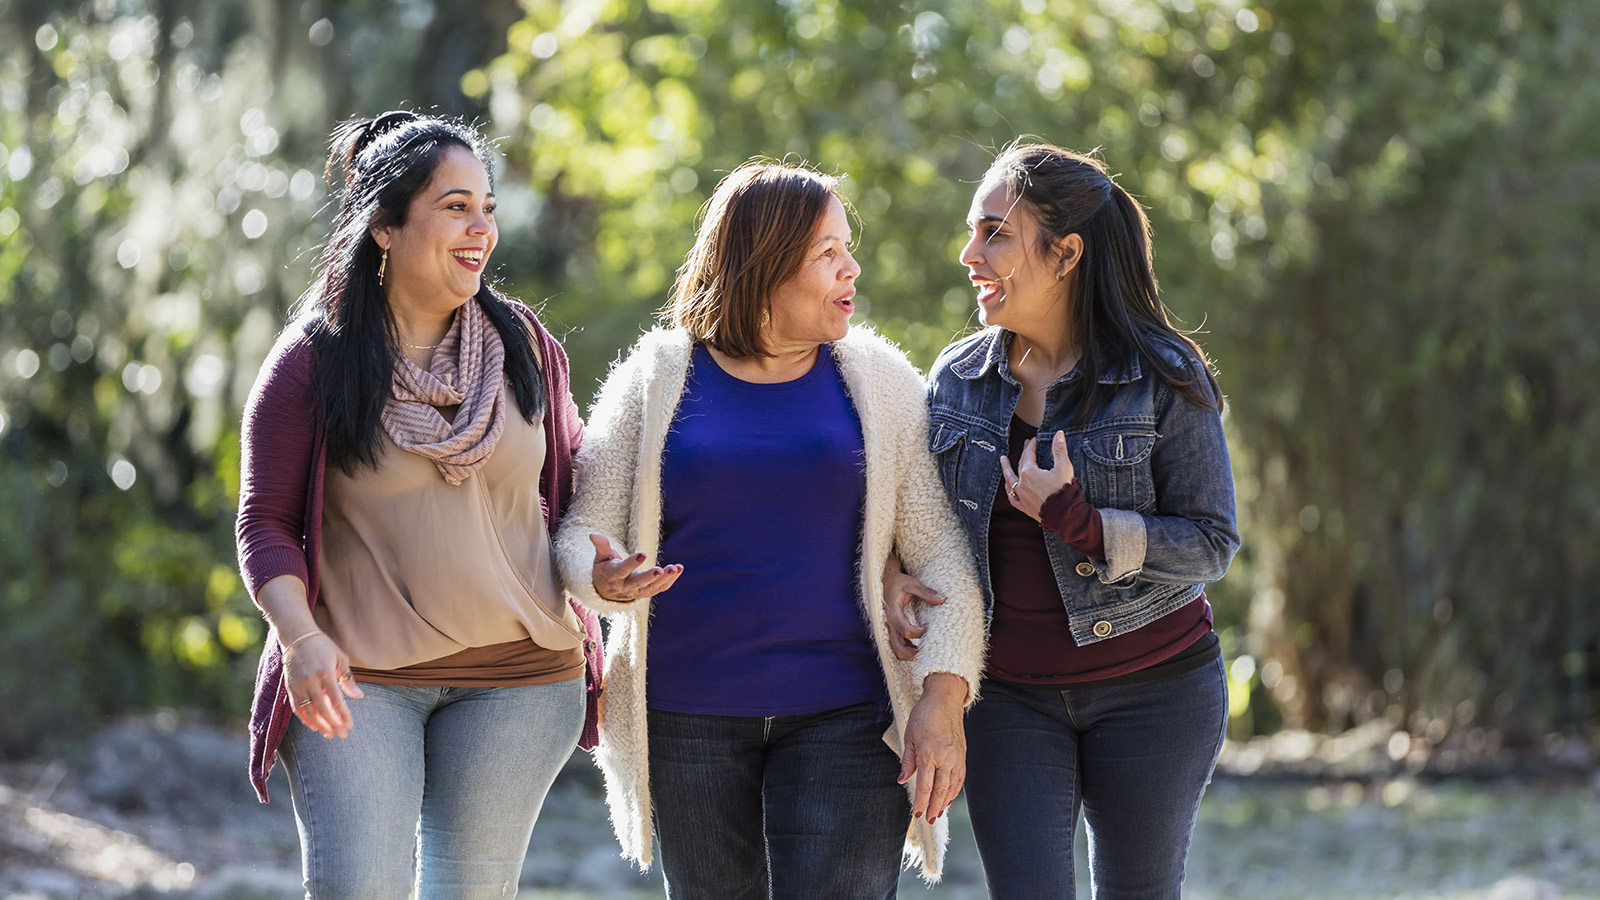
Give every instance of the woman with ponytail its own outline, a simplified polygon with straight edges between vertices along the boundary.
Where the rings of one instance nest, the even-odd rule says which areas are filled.
[[[333,135],[327,174],[343,173],[338,210],[314,283],[260,371],[242,425],[242,482],[236,533],[240,571],[271,628],[260,666],[251,723],[252,783],[265,802],[267,774],[282,753],[301,837],[306,896],[318,898],[475,898],[513,895],[534,823],[551,782],[593,721],[586,717],[586,652],[598,663],[596,620],[566,603],[552,571],[550,532],[572,492],[572,461],[582,434],[563,351],[528,309],[494,290],[482,276],[497,240],[491,158],[481,135],[460,122],[401,111],[345,123]]]
[[[979,701],[967,715],[969,808],[991,897],[1074,897],[1073,832],[1081,809],[1087,824],[1095,898],[1178,898],[1197,808],[1214,767],[1227,719],[1226,684],[1204,585],[1222,577],[1239,545],[1230,464],[1221,421],[1222,396],[1201,347],[1170,325],[1152,271],[1149,226],[1143,211],[1096,160],[1048,145],[1015,145],[999,155],[975,194],[959,261],[968,269],[984,330],[946,347],[930,373],[930,449],[938,456],[941,478],[971,541],[989,614],[989,649]],[[898,601],[890,609],[903,653],[918,630],[911,611]]]

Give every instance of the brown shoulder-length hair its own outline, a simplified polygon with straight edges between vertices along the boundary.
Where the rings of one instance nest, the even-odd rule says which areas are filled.
[[[704,207],[694,245],[678,273],[670,301],[661,312],[662,317],[700,341],[734,358],[771,356],[762,335],[763,325],[769,320],[771,296],[802,267],[813,234],[831,199],[839,199],[837,179],[804,166],[756,158],[736,168],[722,180]]]

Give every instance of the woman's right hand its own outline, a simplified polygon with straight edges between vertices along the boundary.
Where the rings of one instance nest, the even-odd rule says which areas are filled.
[[[638,569],[646,558],[642,551],[623,558],[614,551],[608,539],[603,535],[591,533],[590,539],[596,550],[592,573],[592,583],[597,594],[604,599],[616,602],[626,602],[653,596],[669,589],[683,571],[681,564]]]
[[[891,554],[886,565],[883,579],[884,603],[890,646],[896,658],[902,661],[914,660],[922,636],[926,633],[926,626],[919,624],[914,608],[917,601],[932,605],[944,604],[946,598],[903,570],[897,555]]]
[[[295,715],[307,726],[327,738],[345,738],[353,726],[353,718],[344,697],[359,699],[364,694],[352,678],[348,657],[329,636],[320,631],[315,631],[294,640],[286,646],[284,654],[284,678]]]

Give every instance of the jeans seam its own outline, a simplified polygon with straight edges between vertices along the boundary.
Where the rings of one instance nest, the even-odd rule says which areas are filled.
[[[1079,722],[1072,705],[1071,698],[1069,690],[1061,690],[1059,693],[1063,706],[1064,710],[1072,724],[1072,728],[1082,731],[1082,726]]]

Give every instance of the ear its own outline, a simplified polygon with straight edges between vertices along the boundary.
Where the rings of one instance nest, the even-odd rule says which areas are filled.
[[[1058,281],[1064,280],[1076,267],[1082,259],[1084,246],[1081,236],[1075,232],[1055,241],[1053,245],[1056,251],[1057,259],[1055,272]]]
[[[369,233],[380,249],[386,251],[390,249],[390,245],[392,241],[392,226],[373,226],[369,228]]]

